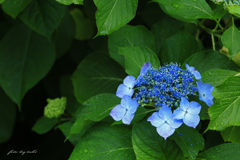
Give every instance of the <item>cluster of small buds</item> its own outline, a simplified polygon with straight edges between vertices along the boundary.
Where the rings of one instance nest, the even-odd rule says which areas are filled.
[[[161,108],[161,106],[166,105],[170,107],[178,107],[182,96],[186,98],[190,95],[197,95],[197,85],[193,83],[195,79],[193,74],[189,71],[181,69],[178,65],[178,64],[171,63],[163,67],[161,67],[157,69],[152,67],[148,69],[146,73],[140,75],[136,81],[135,84],[137,88],[138,92],[133,96],[133,99],[137,100],[140,105],[143,106],[146,104],[153,103],[156,107],[157,110]]]
[[[240,0],[213,0],[213,2],[218,3],[223,3],[225,7],[228,6],[240,5]]]
[[[66,97],[63,97],[60,99],[61,98],[51,99],[48,98],[47,101],[48,103],[46,107],[45,105],[44,112],[44,116],[50,118],[56,117],[56,118],[61,116],[64,112],[66,107],[67,101]]]
[[[181,69],[179,64],[171,63],[163,67],[157,68],[151,67],[151,63],[147,62],[142,67],[139,75],[136,80],[134,76],[127,76],[117,89],[116,96],[122,98],[121,103],[113,108],[110,114],[114,120],[118,121],[122,120],[123,124],[130,124],[139,105],[143,107],[155,108],[156,111],[147,119],[157,130],[158,134],[165,139],[173,134],[177,128],[179,128],[183,123],[190,127],[196,128],[200,121],[200,117],[199,114],[201,109],[201,105],[194,101],[188,102],[188,96],[193,95],[199,95],[199,99],[204,102],[210,107],[213,103],[213,99],[212,92],[214,88],[213,86],[207,83],[203,83],[201,80],[201,74],[194,68],[185,63],[187,70]]]

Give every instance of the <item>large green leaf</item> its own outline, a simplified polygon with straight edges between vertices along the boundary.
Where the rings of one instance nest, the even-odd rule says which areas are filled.
[[[239,137],[240,133],[240,126],[231,126],[227,128],[223,131],[221,131],[221,134],[224,140],[224,141],[228,141],[234,143],[240,143],[240,135]]]
[[[163,45],[163,46],[160,52],[160,60],[162,64],[167,63],[174,62],[181,63],[181,64],[190,56],[194,53],[200,51],[198,44],[198,43],[193,36],[188,33],[184,31],[182,31],[168,38]]]
[[[217,69],[211,69],[205,72],[200,76],[202,76],[202,80],[204,83],[208,83],[214,86],[214,87],[218,86],[224,82],[227,78],[233,76],[237,74],[237,72],[229,70]]]
[[[54,35],[56,50],[56,57],[58,58],[60,57],[68,51],[71,45],[73,37],[74,37],[76,29],[75,26],[75,24],[72,18],[69,13],[68,9],[66,7],[65,15],[62,20],[60,24],[53,35]]]
[[[238,17],[240,17],[240,6],[236,5],[232,5],[234,6],[229,6],[227,7],[229,11],[229,13],[230,13]]]
[[[197,160],[213,160],[211,159],[217,160],[221,160],[225,159],[232,160],[239,160],[240,154],[239,149],[240,151],[240,144],[228,143],[224,143],[226,144],[223,144],[213,147],[202,152],[198,155]]]
[[[118,55],[118,47],[123,47],[130,46],[132,47],[145,46],[149,48],[153,51],[155,51],[155,45],[154,38],[150,31],[143,26],[135,26],[125,25],[125,26],[114,32],[108,36],[108,43],[109,53],[111,57],[124,67],[125,62],[124,61],[124,57],[120,55]]]
[[[240,52],[240,44],[239,46],[240,40],[240,33],[238,29],[236,27],[234,23],[233,22],[232,26],[227,29],[223,34],[221,38],[223,44],[227,49],[228,47],[229,53],[229,57],[232,58],[239,52]]]
[[[213,95],[217,100],[209,109],[209,113],[211,121],[208,127],[208,129],[222,131],[228,127],[233,125],[240,126],[240,77],[228,77],[222,85],[216,87],[212,93]]]
[[[71,134],[75,133],[79,133],[85,126],[87,124],[91,122],[92,121],[99,121],[103,119],[109,115],[111,111],[116,105],[120,104],[120,98],[119,98],[114,94],[107,93],[103,93],[95,96],[91,98],[82,104],[82,105],[79,109],[76,114],[76,121],[72,127],[71,130]]]
[[[163,19],[162,19],[156,23],[152,26],[151,31],[153,33],[155,40],[156,53],[158,54],[159,53],[161,48],[164,44],[167,38],[168,38],[176,33],[181,30],[182,27],[184,23],[180,21],[178,21],[172,18],[167,17]]]
[[[72,78],[74,89],[75,95],[79,103],[81,103],[85,101],[91,97],[101,93],[116,93],[118,85],[123,84],[123,80],[126,75],[123,68],[109,57],[108,55],[95,53],[96,54],[90,54],[83,60],[81,62],[73,74]]]
[[[196,53],[191,56],[183,63],[182,68],[185,68],[185,63],[186,63],[190,66],[192,66],[201,73],[201,74],[210,69],[218,68],[221,69],[231,70],[238,71],[239,69],[239,68],[233,61],[229,61],[228,57],[224,55],[217,51],[216,51],[208,50],[210,51],[205,51]]]
[[[84,14],[80,9],[76,8],[74,8],[70,13],[73,18],[75,22],[76,27],[76,31],[75,38],[79,40],[83,40],[90,39],[94,36],[95,32],[93,31],[95,31],[95,27],[91,20],[87,18],[85,18]]]
[[[98,30],[98,34],[96,35],[107,35],[118,29],[126,24],[131,20],[134,18],[136,12],[138,1],[139,0],[94,0],[95,5],[97,6],[96,19]]]
[[[2,3],[2,8],[4,11],[5,12],[14,18],[16,18],[19,13],[25,9],[25,7],[33,0],[6,0],[8,1],[4,1],[3,5]]]
[[[160,63],[157,56],[156,55],[153,51],[146,47],[120,47],[119,50],[119,54],[124,56],[125,58],[125,69],[128,74],[133,76],[136,78],[137,78],[144,63],[149,62],[152,64],[152,67],[160,67]]]
[[[58,2],[65,5],[69,5],[73,3],[73,4],[82,5],[83,4],[83,0],[55,0]]]
[[[187,126],[183,124],[180,128],[176,129],[174,134],[168,138],[175,140],[176,142],[179,146],[183,152],[185,157],[187,157],[193,160],[194,159],[195,159],[198,154],[198,152],[204,148],[204,140],[201,134],[195,129]]]
[[[48,72],[51,68],[54,62],[55,58],[55,52],[54,45],[49,42],[47,38],[32,31],[31,29],[24,25],[19,25],[12,28],[5,36],[0,43],[0,83],[4,90],[11,99],[20,107],[21,101],[27,91],[40,81]]]
[[[0,90],[0,143],[3,143],[8,141],[12,135],[13,130],[15,122],[16,114],[16,107],[15,105],[4,92],[1,87]]]
[[[0,4],[4,2],[6,0],[0,0]]]
[[[54,0],[33,0],[19,15],[22,21],[26,24],[33,30],[49,38],[50,38],[55,29],[60,25],[61,21],[64,16],[65,10],[65,6],[61,4],[60,4]]]
[[[32,128],[32,130],[39,134],[43,134],[49,131],[58,123],[58,119],[56,118],[49,118],[42,116],[34,125]]]
[[[157,2],[165,7],[166,11],[170,13],[186,19],[197,19],[201,18],[214,19],[214,14],[210,7],[205,0],[190,0],[192,1],[186,0],[153,0],[153,2]],[[177,18],[179,17],[174,17]]]
[[[133,125],[132,138],[132,140],[134,151],[138,160],[183,160],[185,159],[181,150],[174,141],[169,139],[165,140],[161,137],[158,134],[155,127],[154,127],[148,122],[145,119],[140,122]]]
[[[111,127],[109,123],[98,123],[89,129],[89,130],[78,143],[74,149],[69,159],[70,160],[97,160],[95,159],[101,160],[99,159],[106,160],[131,160],[136,159],[131,142],[131,130],[128,129],[123,126],[113,126]]]

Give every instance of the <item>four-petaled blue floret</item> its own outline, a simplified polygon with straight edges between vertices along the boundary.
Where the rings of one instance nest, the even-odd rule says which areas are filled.
[[[178,119],[182,119],[185,124],[190,127],[196,128],[196,127],[199,123],[200,122],[200,118],[198,114],[199,114],[201,109],[201,105],[195,101],[189,102],[186,98],[182,97],[181,100],[180,104],[180,108],[178,108],[175,110],[174,111],[174,118]]]
[[[198,89],[199,95],[199,99],[203,101],[209,106],[211,106],[213,103],[213,99],[214,97],[212,96],[212,92],[214,89],[215,88],[211,85],[207,83],[197,82]]]
[[[110,114],[114,120],[118,121],[122,120],[123,124],[130,124],[139,105],[148,108],[155,108],[156,111],[147,120],[155,127],[157,127],[157,133],[165,139],[173,134],[175,130],[183,124],[183,123],[190,127],[196,128],[200,121],[200,117],[199,114],[202,106],[198,103],[193,101],[189,102],[188,97],[192,95],[197,95],[199,92],[199,99],[205,102],[210,107],[213,103],[213,99],[212,92],[214,88],[213,86],[207,83],[202,84],[201,78],[201,74],[194,68],[185,63],[187,70],[181,69],[179,64],[171,63],[159,68],[152,67],[151,63],[147,61],[142,67],[139,75],[136,81],[134,76],[127,76],[117,89],[116,96],[122,98],[121,103],[113,108]]]
[[[131,99],[131,97],[127,95],[123,96],[123,97],[121,101],[121,104],[118,105],[114,107],[110,113],[110,117],[111,115],[112,117],[115,121],[120,121],[121,119],[123,123],[126,124],[130,124],[139,105],[136,100]]]
[[[118,98],[123,98],[124,95],[127,95],[131,97],[132,96],[134,92],[133,88],[135,84],[135,77],[131,76],[128,76],[124,79],[123,84],[120,84],[117,89],[116,96],[120,97]]]
[[[150,121],[153,126],[156,127],[157,127],[157,131],[159,135],[163,137],[165,139],[174,133],[176,128],[179,128],[182,124],[183,123],[182,120],[174,119],[174,117],[172,113],[171,108],[166,105],[163,105],[159,112],[155,112],[146,120],[149,121]]]

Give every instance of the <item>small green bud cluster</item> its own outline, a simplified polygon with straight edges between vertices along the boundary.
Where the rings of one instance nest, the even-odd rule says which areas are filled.
[[[64,112],[66,107],[67,100],[66,97],[62,97],[60,100],[60,98],[50,99],[48,97],[47,102],[49,103],[45,106],[44,111],[44,116],[50,118],[56,117],[56,118],[61,116]]]

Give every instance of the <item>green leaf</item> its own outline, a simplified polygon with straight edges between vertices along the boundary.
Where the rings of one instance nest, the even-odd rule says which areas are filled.
[[[16,116],[16,107],[15,105],[4,92],[0,86],[0,143],[2,143],[6,142],[11,138],[14,127]]]
[[[54,62],[55,58],[55,52],[54,45],[49,42],[47,38],[36,33],[31,30],[31,29],[24,25],[18,25],[9,30],[9,32],[5,36],[0,43],[0,83],[4,90],[7,94],[14,102],[18,104],[19,108],[20,108],[21,101],[24,96],[26,92],[39,82],[48,72],[51,68]]]
[[[75,24],[69,12],[66,7],[65,15],[62,20],[60,24],[56,30],[55,31],[53,35],[55,40],[56,54],[57,58],[59,58],[69,50],[71,46],[73,38],[75,35],[76,27],[75,29]]]
[[[155,127],[154,127],[148,122],[145,119],[140,122],[133,125],[132,138],[132,140],[134,151],[138,160],[142,159],[143,160],[183,160],[185,159],[181,150],[174,141],[169,139],[165,140],[161,137],[158,134]]]
[[[239,31],[234,24],[233,22],[232,26],[227,29],[223,34],[221,38],[223,44],[227,49],[228,47],[229,53],[229,57],[232,58],[239,52],[240,52],[240,45],[239,47],[240,39],[240,33]]]
[[[42,116],[34,125],[32,128],[32,130],[39,134],[43,134],[48,132],[49,131],[58,123],[58,119],[56,118],[49,118]]]
[[[220,85],[229,77],[233,76],[237,74],[237,72],[229,70],[217,69],[212,69],[210,70],[209,70],[205,72],[200,76],[202,76],[202,80],[204,83],[208,83],[214,86],[215,87]]]
[[[55,0],[58,2],[65,5],[75,4],[79,5],[83,5],[83,0]]]
[[[124,67],[125,62],[124,61],[124,57],[120,55],[118,55],[118,47],[125,47],[130,46],[132,47],[145,46],[149,48],[153,51],[155,50],[155,43],[154,38],[150,31],[146,28],[143,26],[135,26],[125,25],[125,26],[115,31],[111,34],[107,37],[109,37],[108,42],[109,53],[111,57]]]
[[[240,6],[234,5],[233,6],[229,6],[227,7],[229,12],[230,13],[240,18]]]
[[[0,4],[4,2],[6,0],[0,0]]]
[[[75,22],[76,27],[76,31],[75,38],[79,40],[83,40],[90,39],[94,36],[95,32],[95,28],[93,27],[95,27],[91,20],[87,18],[85,18],[84,14],[80,9],[76,8],[74,8],[74,9],[70,11],[70,13]]]
[[[76,114],[76,121],[72,127],[71,129],[71,133],[79,133],[85,126],[85,124],[87,124],[91,122],[92,121],[99,121],[103,119],[109,115],[111,111],[116,105],[120,104],[120,98],[119,98],[114,94],[107,93],[103,93],[95,96],[89,99],[85,102],[82,105],[79,109]]]
[[[172,18],[167,17],[165,18],[164,18],[159,21],[152,26],[151,31],[153,33],[155,40],[156,51],[157,55],[159,53],[161,48],[164,44],[166,40],[166,39],[175,34],[179,31],[180,31],[184,23],[180,21],[178,21]]]
[[[228,143],[224,143],[226,144],[223,144],[213,147],[202,152],[198,155],[197,160],[206,160],[210,159],[219,160],[227,159],[232,160],[238,160],[240,156],[240,151],[239,153],[240,148],[240,144]]]
[[[183,63],[182,68],[185,68],[185,63],[186,63],[190,66],[192,66],[201,73],[201,74],[210,69],[218,68],[221,69],[231,70],[238,71],[239,67],[232,61],[229,61],[228,57],[217,51],[214,51],[210,50],[208,51],[204,51],[196,53],[191,56]]]
[[[193,160],[194,159],[195,159],[198,154],[198,152],[204,148],[204,140],[202,136],[198,131],[193,128],[189,127],[184,124],[180,127],[181,128],[176,129],[174,134],[168,138],[175,140],[176,142],[183,152],[184,156],[189,158]]]
[[[123,84],[123,80],[126,75],[123,68],[109,57],[108,55],[95,53],[96,54],[90,54],[83,59],[73,74],[72,78],[74,89],[75,95],[79,103],[81,103],[94,96],[101,93],[116,93],[117,88],[122,82]]]
[[[190,56],[194,53],[200,51],[198,44],[198,43],[193,36],[188,33],[184,31],[182,31],[168,38],[163,45],[161,50],[160,53],[160,60],[162,64],[167,63],[174,62],[181,63],[181,64]]]
[[[214,14],[210,7],[205,0],[191,0],[193,1],[185,0],[153,0],[153,2],[157,2],[165,7],[166,11],[174,15],[177,15],[186,19],[197,19],[202,18],[211,19],[215,19],[214,16]],[[173,18],[177,18],[179,17],[175,17]]]
[[[215,7],[213,9],[215,19],[221,18],[228,12],[226,11],[228,10],[224,9],[224,5],[215,5]]]
[[[38,33],[50,38],[55,29],[60,25],[61,21],[64,16],[65,10],[65,6],[60,4],[54,0],[33,0],[24,10],[24,11],[19,14],[20,17],[22,21],[30,27],[30,28]]]
[[[134,117],[130,124],[130,125],[135,123],[141,120],[150,112],[155,111],[155,108],[154,110],[150,110],[142,107],[140,105],[134,115]],[[118,121],[116,121],[111,125],[122,124],[123,124],[122,120]]]
[[[152,64],[152,67],[160,67],[160,63],[157,56],[156,55],[153,51],[146,47],[120,47],[119,50],[119,54],[124,56],[125,60],[125,69],[128,74],[133,76],[136,78],[137,78],[144,63],[149,62]]]
[[[105,1],[99,0],[94,0],[95,5],[97,6],[96,19],[98,30],[97,36],[98,35],[107,35],[118,29],[126,24],[131,20],[134,18],[136,12],[138,1],[139,0],[103,0]]]
[[[231,126],[227,128],[223,131],[221,131],[221,134],[225,142],[228,141],[234,143],[240,143],[240,135],[239,137],[240,131],[240,126]]]
[[[15,19],[19,13],[23,11],[26,7],[32,0],[6,0],[8,1],[4,1],[3,5],[2,3],[2,8],[4,11],[5,12],[11,16]]]
[[[84,134],[83,138],[80,140],[74,149],[69,159],[70,160],[81,160],[85,159],[86,160],[100,159],[109,160],[131,160],[136,159],[135,156],[132,146],[131,141],[131,130],[128,129],[122,126],[110,126],[110,123],[98,123],[89,129],[86,134]]]
[[[93,124],[91,123],[88,125],[79,133],[71,135],[68,139],[75,147],[76,145],[80,139],[81,139],[84,134]],[[56,128],[58,128],[62,131],[66,138],[67,137],[68,137],[70,133],[72,125],[73,125],[72,122],[66,122],[64,123],[63,123],[57,126]]]
[[[222,85],[216,87],[212,93],[213,95],[217,100],[209,109],[209,113],[211,121],[208,127],[208,129],[222,131],[228,127],[229,126],[240,126],[240,77],[228,77]]]

